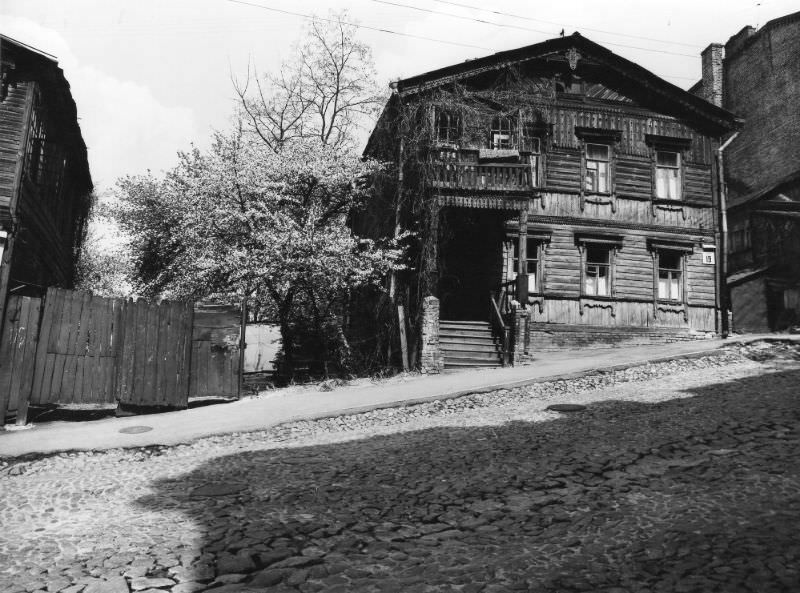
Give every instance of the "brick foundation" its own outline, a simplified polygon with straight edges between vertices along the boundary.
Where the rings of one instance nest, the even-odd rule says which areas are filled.
[[[578,326],[562,324],[530,323],[530,344],[529,348],[531,352],[592,348],[605,348],[621,346],[647,345],[714,338],[714,332],[705,332],[682,329],[596,326]]]
[[[420,371],[423,373],[440,373],[444,367],[444,361],[440,346],[439,333],[440,304],[438,298],[431,296],[423,298],[422,325],[422,332],[421,330],[422,343],[420,359]]]

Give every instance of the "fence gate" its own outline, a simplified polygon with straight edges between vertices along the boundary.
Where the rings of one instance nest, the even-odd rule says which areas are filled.
[[[193,397],[220,396],[229,397],[238,397],[240,392],[241,322],[241,313],[238,306],[203,304],[198,303],[195,307],[194,325],[192,340],[192,356],[189,394]]]
[[[33,368],[37,344],[41,299],[13,295],[8,297],[3,332],[0,336],[0,426],[3,422],[7,411],[16,411],[18,420],[24,421],[32,388]]]

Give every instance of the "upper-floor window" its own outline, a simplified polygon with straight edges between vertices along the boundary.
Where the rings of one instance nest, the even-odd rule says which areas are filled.
[[[460,115],[449,110],[443,109],[437,109],[435,117],[435,133],[437,142],[451,144],[456,144],[461,136],[461,120]]]
[[[504,117],[496,117],[492,119],[489,138],[489,147],[495,149],[511,149],[514,145],[514,139],[513,135],[514,123],[512,118]]]
[[[533,126],[528,125],[523,126],[520,148],[523,151],[529,153],[529,161],[531,165],[531,169],[532,185],[538,188],[539,184],[541,165],[541,139],[537,134]]]
[[[25,158],[25,169],[30,180],[37,183],[41,181],[43,172],[45,149],[46,133],[41,104],[41,99],[38,91],[34,96],[34,100],[29,127]]]
[[[655,168],[655,192],[657,198],[677,200],[681,198],[680,160],[680,153],[676,152],[657,150],[655,154],[656,163]]]
[[[604,193],[609,191],[609,172],[610,150],[609,145],[588,143],[585,146],[585,171],[584,190],[590,192]]]

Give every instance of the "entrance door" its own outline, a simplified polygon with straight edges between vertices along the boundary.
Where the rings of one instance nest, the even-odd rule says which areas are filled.
[[[489,292],[497,289],[502,277],[502,245],[504,234],[502,212],[476,209],[455,209],[445,212],[443,217],[444,225],[441,243],[441,262],[439,288],[441,304],[441,318],[449,320],[488,320]]]

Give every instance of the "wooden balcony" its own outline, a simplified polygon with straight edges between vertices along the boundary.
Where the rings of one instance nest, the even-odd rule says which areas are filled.
[[[498,191],[526,191],[534,187],[531,164],[481,164],[462,162],[440,162],[433,165],[431,183],[432,187],[441,188]]]

